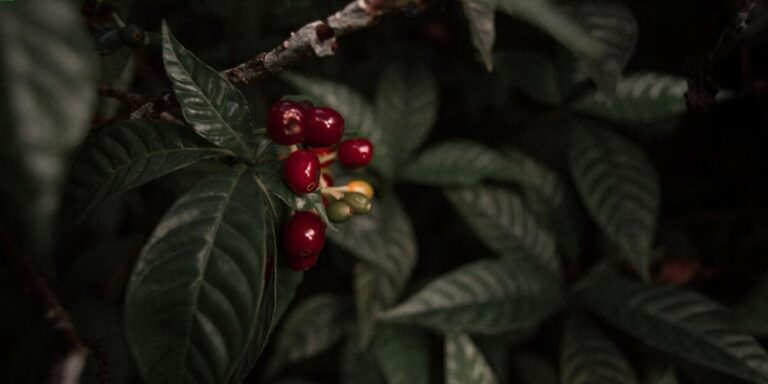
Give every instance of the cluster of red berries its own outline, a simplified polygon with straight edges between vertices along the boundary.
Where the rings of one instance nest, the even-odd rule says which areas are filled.
[[[344,134],[344,119],[338,112],[330,108],[316,107],[307,101],[299,102],[281,100],[271,106],[267,115],[267,133],[276,143],[290,147],[291,152],[284,162],[284,179],[289,188],[297,194],[313,193],[320,188],[328,217],[332,222],[343,222],[348,220],[355,214],[364,214],[370,212],[373,189],[366,181],[355,180],[342,187],[334,187],[332,177],[328,168],[336,158],[343,167],[354,169],[369,165],[373,155],[373,144],[365,138],[355,138],[342,141]],[[283,229],[283,242],[287,264],[292,270],[304,270],[314,265],[325,242],[325,225],[316,213],[311,211],[301,211],[293,214]]]

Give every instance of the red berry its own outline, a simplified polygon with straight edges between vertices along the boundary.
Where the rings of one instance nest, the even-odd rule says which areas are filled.
[[[350,168],[359,168],[369,164],[373,156],[373,144],[368,140],[363,138],[347,140],[339,144],[337,153],[339,160],[343,166]]]
[[[306,211],[299,211],[292,216],[285,225],[283,229],[283,244],[286,258],[286,262],[289,268],[295,271],[301,271],[309,268],[316,264],[318,256],[324,245],[325,241],[325,226],[321,219],[314,213]]]
[[[331,165],[336,158],[335,149],[334,147],[322,147],[320,148],[311,148],[310,150],[315,153],[320,161],[321,167],[325,168]]]
[[[312,108],[307,110],[305,136],[305,144],[312,147],[325,147],[337,144],[343,136],[344,130],[344,119],[338,112],[330,108]]]
[[[299,103],[291,101],[281,100],[273,104],[269,109],[267,113],[267,132],[272,139],[279,144],[284,145],[294,145],[303,141],[305,137],[305,133],[306,109]]]
[[[287,184],[295,193],[300,194],[310,193],[316,190],[319,184],[320,174],[321,169],[317,156],[309,150],[298,150],[289,155],[284,164],[284,178]]]

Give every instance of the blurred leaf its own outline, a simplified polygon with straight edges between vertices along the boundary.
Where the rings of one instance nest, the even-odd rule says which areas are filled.
[[[397,325],[383,324],[378,328],[372,341],[370,349],[388,384],[429,384],[431,363],[429,335],[422,329]]]
[[[445,382],[448,384],[463,384],[467,383],[488,384],[497,384],[498,380],[482,354],[467,334],[460,333],[447,335],[445,342]]]
[[[264,201],[246,167],[239,166],[204,180],[172,206],[153,233],[133,270],[126,296],[126,312],[128,341],[144,379],[151,383],[183,382],[193,376],[198,383],[223,383],[228,382],[249,350],[259,328],[267,255],[272,236]]]
[[[763,337],[768,336],[768,279],[762,276],[756,286],[749,290],[744,299],[733,307],[733,311],[741,327],[750,333]]]
[[[6,181],[0,188],[0,220],[20,244],[37,254],[48,252],[54,241],[55,218],[60,204],[60,190],[64,181],[69,152],[78,145],[88,130],[95,99],[95,54],[80,17],[70,2],[39,0],[4,4],[0,13],[0,129],[0,168]]]
[[[591,35],[589,31],[580,25],[579,21],[563,10],[554,2],[548,0],[497,0],[500,9],[511,16],[521,18],[545,31],[577,55],[584,58],[597,59],[601,58],[604,53],[604,48],[600,40]]]
[[[201,139],[184,127],[157,120],[128,120],[103,129],[85,143],[78,151],[65,192],[66,205],[63,216],[68,223],[73,225],[83,220],[100,203],[109,198],[199,161],[228,154],[225,149],[215,147]]]
[[[513,365],[516,373],[517,383],[524,384],[556,384],[560,383],[557,368],[550,361],[539,355],[531,353],[518,353],[513,358]]]
[[[576,302],[591,309],[609,322],[653,347],[691,362],[756,383],[768,383],[768,354],[752,336],[739,331],[731,314],[714,302],[694,292],[668,286],[651,285],[629,280],[611,271],[599,271],[580,284],[575,291]]]
[[[499,260],[483,260],[466,265],[433,281],[399,305],[382,314],[380,318],[387,321],[422,325],[446,332],[459,331],[483,334],[491,334],[533,326],[557,309],[561,302],[560,281],[544,270],[520,260],[501,259]]]
[[[639,384],[638,380],[631,366],[624,355],[612,341],[605,336],[601,330],[586,317],[582,316],[573,316],[566,323],[561,349],[560,363],[561,371],[561,383],[566,384],[587,384],[591,383],[620,384]]]
[[[275,316],[272,329],[278,324],[285,313],[289,305],[293,300],[297,290],[303,279],[303,272],[299,272],[293,271],[281,264],[277,266],[276,297],[276,303]]]
[[[444,189],[445,195],[460,215],[486,246],[500,256],[519,257],[525,257],[557,274],[560,270],[560,263],[556,251],[556,244],[554,236],[538,223],[538,219],[527,209],[522,199],[514,192],[508,188],[489,186],[477,186]]]
[[[678,384],[677,375],[675,371],[671,366],[667,366],[664,370],[657,373],[653,372],[647,377],[643,381],[644,384]]]
[[[285,183],[283,173],[283,161],[269,161],[253,168],[257,183],[266,187],[269,193],[277,197],[290,208],[298,211],[315,210],[325,223],[328,228],[335,230],[334,224],[329,221],[322,199],[322,195],[319,191],[300,195],[293,192]]]
[[[377,127],[381,139],[375,149],[374,163],[386,176],[393,177],[395,170],[409,158],[412,151],[419,147],[427,137],[437,117],[438,101],[437,87],[429,68],[413,63],[406,65],[401,63],[389,66],[379,80],[375,106],[375,112]]]
[[[350,335],[342,350],[340,358],[341,374],[341,384],[384,384],[386,383],[379,370],[372,354],[365,349],[360,347],[357,342],[360,336]]]
[[[624,124],[644,125],[648,127],[647,131],[651,134],[655,133],[649,125],[673,119],[682,113],[686,111],[686,103],[684,95],[687,90],[687,80],[682,77],[664,75],[652,73],[638,73],[627,77],[618,83],[615,96],[611,96],[599,91],[590,92],[579,99],[571,106],[573,111],[586,114],[612,122]],[[634,130],[644,132],[640,127]]]
[[[509,382],[510,374],[510,365],[511,347],[516,344],[515,335],[510,337],[504,337],[501,335],[477,335],[472,338],[477,347],[485,358],[489,366],[495,374],[498,380],[499,384],[504,384]]]
[[[588,74],[594,81],[599,89],[608,94],[613,94],[626,66],[634,52],[638,37],[638,27],[635,19],[631,12],[622,2],[603,0],[590,0],[570,3],[563,8],[576,19],[577,19],[593,38],[601,42],[604,48],[603,55],[596,59],[585,56],[582,61]]]
[[[451,185],[471,185],[484,180],[506,180],[505,174],[509,172],[507,165],[502,157],[492,149],[481,144],[465,140],[449,140],[434,145],[424,150],[413,160],[406,164],[404,169],[398,177],[417,184],[438,186]]]
[[[469,24],[469,28],[473,43],[478,51],[480,58],[488,71],[493,70],[492,51],[495,38],[495,3],[491,0],[462,0],[463,9]]]
[[[409,279],[417,260],[417,252],[415,236],[409,219],[397,200],[393,191],[383,190],[378,192],[379,199],[373,200],[373,209],[369,214],[355,218],[351,223],[339,225],[340,232],[328,232],[328,237],[344,250],[363,262],[355,268],[355,290],[361,341],[365,345],[372,335],[376,317],[378,313],[390,307],[399,296]]]
[[[314,356],[326,350],[341,340],[351,320],[349,310],[351,306],[349,301],[336,295],[324,293],[315,295],[299,303],[295,309],[289,313],[275,339],[275,349],[267,370],[266,376],[272,376],[286,365]]]
[[[166,71],[173,83],[173,87],[186,121],[203,137],[215,144],[231,150],[246,159],[251,159],[258,142],[258,136],[246,100],[239,90],[220,76],[218,72],[201,61],[179,43],[171,33],[167,26],[163,23],[163,57]]]
[[[655,235],[660,196],[659,186],[656,173],[652,165],[642,150],[627,140],[613,133],[599,128],[582,126],[573,128],[570,139],[569,162],[574,182],[589,212],[610,240],[618,245],[624,257],[644,279],[648,280],[651,251]]]

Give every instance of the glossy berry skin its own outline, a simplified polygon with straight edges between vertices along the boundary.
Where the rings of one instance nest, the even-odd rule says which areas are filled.
[[[369,140],[362,138],[357,139],[344,140],[338,147],[337,154],[340,163],[345,167],[353,169],[363,167],[369,164],[373,157],[373,145]]]
[[[370,200],[373,197],[374,193],[373,187],[368,183],[362,180],[353,180],[347,184],[348,192],[358,192],[362,194]]]
[[[285,100],[281,100],[274,103],[269,109],[267,113],[267,122],[266,127],[268,135],[277,143],[283,145],[294,145],[300,143],[305,139],[306,109],[299,103]]]
[[[355,214],[353,207],[341,200],[337,200],[329,204],[326,210],[329,220],[336,223],[342,223],[348,221]]]
[[[311,148],[310,150],[314,152],[317,155],[321,162],[321,168],[325,168],[331,165],[335,161],[336,157],[335,152],[335,148],[331,147],[323,147],[319,148]]]
[[[283,229],[283,244],[286,263],[289,268],[295,271],[301,271],[309,268],[316,264],[318,256],[324,245],[325,241],[325,226],[322,221],[315,213],[306,211],[299,211],[292,216],[285,225]]]
[[[298,150],[289,155],[284,164],[284,180],[291,190],[298,194],[304,194],[313,192],[318,188],[320,179],[321,168],[316,155],[310,151],[306,150]]]
[[[312,108],[307,110],[305,130],[305,139],[304,144],[311,147],[327,147],[337,144],[343,136],[345,123],[343,117],[336,111],[330,108]]]

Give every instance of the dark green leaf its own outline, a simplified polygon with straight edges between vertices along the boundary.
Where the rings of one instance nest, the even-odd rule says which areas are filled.
[[[275,348],[272,359],[267,369],[267,375],[271,376],[278,372],[284,366],[316,355],[328,349],[341,340],[344,335],[350,321],[351,302],[343,298],[332,294],[318,294],[300,303],[294,310],[289,313],[275,338]]]
[[[394,174],[395,170],[409,158],[412,151],[420,146],[427,137],[436,119],[438,104],[437,87],[429,69],[416,63],[391,65],[384,73],[379,81],[375,105],[376,127],[377,131],[370,137],[375,145],[375,155],[373,159],[373,165],[391,178]]]
[[[445,342],[445,382],[448,384],[464,384],[468,383],[487,384],[498,384],[499,381],[487,362],[485,358],[467,334],[460,333],[447,335]]]
[[[520,260],[502,259],[498,260],[483,260],[467,265],[439,278],[427,285],[404,302],[381,315],[381,319],[394,322],[419,324],[443,331],[463,331],[484,334],[490,334],[529,327],[536,324],[557,308],[561,301],[561,286],[559,280],[544,270]]]
[[[329,238],[342,248],[363,262],[355,267],[355,292],[361,341],[365,344],[373,334],[375,319],[378,313],[390,307],[399,296],[409,279],[417,260],[417,251],[415,237],[409,220],[396,198],[393,191],[383,190],[378,193],[379,198],[374,200],[372,212],[364,216],[355,217],[350,223],[339,225],[340,232],[328,232]]]
[[[417,184],[438,186],[451,185],[471,185],[484,180],[505,180],[509,171],[505,159],[492,149],[481,144],[465,140],[450,140],[435,145],[426,149],[407,164],[402,172],[398,177]]]
[[[147,243],[132,273],[126,297],[127,336],[135,359],[145,380],[152,384],[188,382],[219,384],[229,382],[254,341],[262,320],[259,314],[264,290],[264,280],[271,234],[269,215],[258,188],[246,167],[239,166],[205,180],[186,194],[170,208]]]
[[[341,384],[384,384],[386,383],[380,372],[375,360],[371,353],[358,345],[357,340],[360,336],[350,335],[345,344],[342,350],[340,362],[341,370]]]
[[[687,80],[683,77],[674,76],[651,73],[637,73],[619,81],[614,97],[599,91],[594,91],[585,95],[572,105],[572,110],[600,118],[612,122],[624,124],[653,124],[673,119],[682,113],[686,111],[686,103],[684,95],[687,90]]]
[[[469,24],[469,28],[473,43],[478,51],[480,58],[488,71],[493,70],[492,51],[495,38],[495,5],[493,1],[489,0],[462,0],[463,9]]]
[[[74,224],[86,217],[90,211],[102,201],[201,160],[226,155],[228,151],[214,146],[201,139],[184,127],[160,121],[146,120],[128,120],[106,128],[87,141],[77,153],[65,193],[65,197],[68,203],[64,208],[64,217]]]
[[[655,348],[697,364],[757,383],[768,383],[768,354],[753,337],[739,330],[732,315],[714,302],[696,293],[669,286],[651,285],[629,280],[613,272],[599,271],[581,284],[575,292],[575,301],[589,308],[614,325]]]
[[[604,335],[602,331],[586,317],[580,316],[573,316],[566,324],[561,349],[560,363],[561,371],[561,384],[585,384],[594,383],[617,384],[639,384],[636,375],[626,358],[614,343]]]
[[[539,224],[538,219],[526,207],[522,199],[514,192],[507,188],[492,186],[478,186],[447,189],[444,191],[447,198],[484,244],[498,255],[507,255],[513,257],[520,255],[530,258],[555,273],[560,272],[560,262],[557,255],[555,239],[547,229]]]
[[[303,279],[303,272],[292,271],[282,264],[277,267],[276,288],[276,301],[275,318],[273,324],[273,330],[280,321],[285,313],[289,305],[293,300],[297,290]]]
[[[180,104],[186,121],[203,137],[215,144],[228,149],[247,159],[251,159],[258,142],[258,136],[246,100],[240,91],[220,76],[218,72],[201,61],[178,42],[172,35],[167,26],[163,24],[163,57],[166,71],[171,79],[176,97]]]
[[[589,212],[610,240],[618,245],[624,258],[634,267],[641,276],[648,279],[651,251],[655,234],[660,195],[657,177],[654,168],[642,150],[627,140],[611,132],[593,127],[574,127],[569,144],[569,163],[574,182]]]
[[[422,329],[410,327],[386,324],[379,326],[371,343],[371,351],[388,384],[429,384],[431,363],[429,335]]]
[[[586,71],[600,89],[608,94],[612,94],[621,78],[625,67],[634,52],[638,37],[638,29],[636,20],[629,9],[621,2],[602,0],[590,0],[566,4],[565,11],[573,16],[593,38],[601,42],[604,48],[602,55],[597,58],[582,57]]]
[[[67,160],[71,150],[78,145],[88,130],[95,99],[95,55],[81,19],[69,1],[39,0],[3,4],[0,8],[0,101],[0,162],[5,181],[0,188],[0,219],[17,241],[35,253],[46,253],[52,245],[57,211],[60,204],[60,190],[64,182]]]

